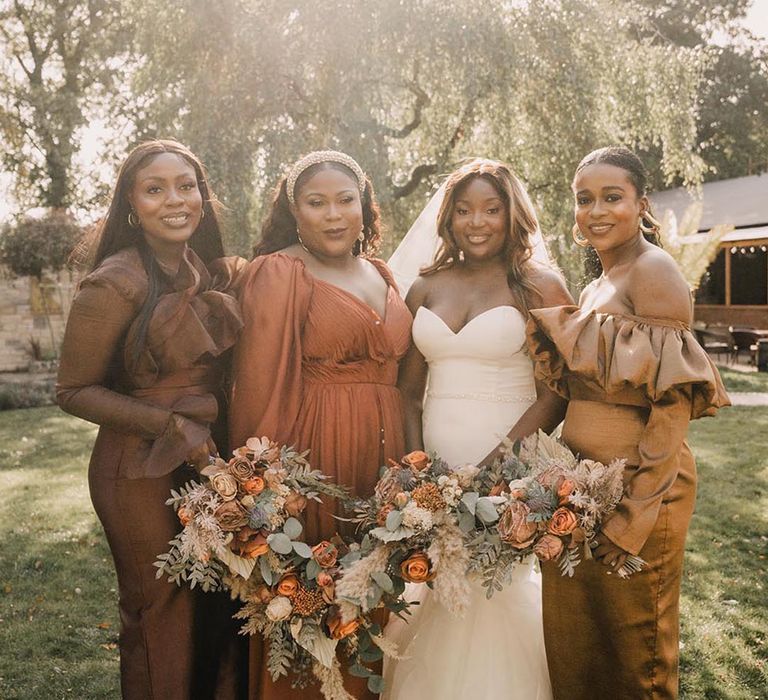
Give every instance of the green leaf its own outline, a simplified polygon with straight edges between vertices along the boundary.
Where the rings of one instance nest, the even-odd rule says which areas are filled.
[[[384,542],[389,542],[402,540],[414,535],[414,530],[400,526],[395,531],[391,531],[384,527],[378,527],[371,530],[370,535]]]
[[[498,518],[498,514],[492,501],[486,497],[482,497],[478,499],[476,506],[476,516],[485,523],[488,524],[495,522]]]
[[[378,585],[386,592],[392,594],[394,591],[394,587],[392,579],[384,572],[372,572],[370,575],[371,579]]]
[[[290,517],[286,521],[283,527],[283,531],[286,536],[292,540],[296,540],[300,535],[303,529],[302,525],[296,518]]]
[[[306,575],[309,580],[314,580],[321,571],[321,567],[314,559],[310,559],[307,563],[305,571]]]
[[[258,559],[258,563],[261,575],[264,581],[267,586],[271,586],[273,582],[273,574],[266,556],[260,556]]]
[[[401,511],[397,510],[393,510],[387,515],[386,522],[386,527],[389,531],[393,532],[397,530],[402,523],[403,515]]]
[[[472,531],[475,526],[475,516],[470,512],[466,511],[459,514],[459,520],[458,525],[461,532],[465,534]]]
[[[349,668],[349,673],[354,676],[362,678],[368,678],[373,675],[372,671],[358,663],[353,663]]]
[[[465,492],[461,498],[461,502],[466,506],[468,511],[474,516],[476,512],[476,506],[480,495],[476,492]]]
[[[367,662],[373,662],[378,661],[383,658],[383,653],[381,649],[374,645],[371,648],[359,651],[359,657],[362,661]]]
[[[384,680],[382,676],[376,675],[369,675],[367,684],[369,691],[375,694],[381,694],[384,689]]]
[[[312,549],[305,542],[301,542],[295,541],[292,545],[294,552],[305,559],[312,559]]]
[[[272,533],[267,538],[267,542],[272,550],[279,554],[289,554],[292,550],[292,543],[289,537],[283,533]]]

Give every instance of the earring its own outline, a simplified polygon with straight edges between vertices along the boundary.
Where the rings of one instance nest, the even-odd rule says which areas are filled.
[[[135,211],[132,208],[128,215],[127,220],[130,227],[136,229],[140,228],[140,221]]]
[[[311,254],[311,252],[304,243],[301,237],[301,235],[298,226],[296,228],[296,232],[298,240],[299,243],[303,250],[308,253]]]
[[[365,229],[364,225],[363,225],[358,236],[358,239],[362,244],[365,240]]]
[[[203,208],[201,208],[201,214],[200,219],[201,223],[202,221],[205,217],[205,209]]]
[[[653,215],[646,211],[642,213],[639,219],[639,229],[642,233],[649,234],[658,235],[661,224]],[[645,225],[646,222],[651,225]]]
[[[587,238],[583,237],[579,228],[577,224],[574,224],[571,232],[573,240],[577,245],[581,247],[585,247],[589,246],[589,242]]]

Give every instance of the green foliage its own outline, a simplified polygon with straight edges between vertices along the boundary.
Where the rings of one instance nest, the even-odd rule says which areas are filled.
[[[9,382],[0,386],[0,411],[13,409],[32,408],[47,406],[55,403],[53,382],[45,383],[25,383]]]
[[[60,212],[52,212],[41,218],[26,217],[16,224],[6,224],[0,235],[0,263],[5,264],[16,276],[32,276],[40,279],[46,270],[57,271],[64,267],[78,239],[82,236],[83,230],[68,214]]]

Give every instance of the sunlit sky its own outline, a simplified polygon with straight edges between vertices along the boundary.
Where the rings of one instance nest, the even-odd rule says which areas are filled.
[[[82,146],[82,150],[77,159],[80,163],[99,163],[99,154],[102,150],[104,141],[112,135],[102,122],[98,122],[87,129],[84,135]],[[743,23],[756,35],[768,41],[768,0],[754,0]],[[13,204],[10,189],[11,180],[10,176],[4,173],[0,173],[0,222],[4,221],[12,209]]]

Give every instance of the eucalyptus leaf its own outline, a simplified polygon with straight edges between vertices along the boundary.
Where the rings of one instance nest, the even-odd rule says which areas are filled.
[[[305,542],[295,541],[292,544],[293,550],[294,552],[305,559],[312,559],[312,549]]]
[[[370,575],[371,579],[378,585],[386,592],[390,594],[394,593],[394,587],[393,582],[389,575],[384,572],[372,572]]]
[[[283,533],[273,533],[268,536],[267,541],[268,544],[272,550],[279,554],[290,554],[293,548],[292,543],[289,537]]]
[[[459,519],[458,526],[462,533],[466,533],[470,532],[474,529],[475,525],[475,517],[472,512],[464,511],[459,514]]]
[[[305,571],[306,575],[309,580],[314,580],[321,571],[321,567],[314,559],[310,559],[307,563]]]
[[[384,542],[400,541],[413,535],[414,531],[409,528],[401,527],[394,531],[389,530],[385,527],[378,527],[371,530],[370,535]]]
[[[258,563],[261,575],[264,581],[267,586],[271,586],[274,579],[272,570],[266,557],[262,556],[258,558]]]
[[[461,496],[461,501],[467,508],[469,512],[474,516],[476,512],[476,505],[479,499],[479,494],[476,492],[466,492]]]
[[[299,537],[303,529],[301,523],[295,518],[289,517],[284,524],[283,529],[284,534],[292,540],[294,540]]]
[[[478,499],[476,506],[476,516],[485,523],[488,524],[492,523],[498,520],[498,515],[495,507],[492,501],[486,497],[482,497]]]
[[[402,522],[403,517],[403,513],[398,510],[393,510],[386,516],[386,528],[393,532],[397,530],[400,526]]]
[[[376,675],[369,675],[367,684],[369,691],[375,694],[381,694],[384,689],[384,680],[382,676]]]
[[[369,678],[373,673],[371,670],[365,667],[358,663],[353,663],[349,668],[349,673],[354,676],[362,678]]]

